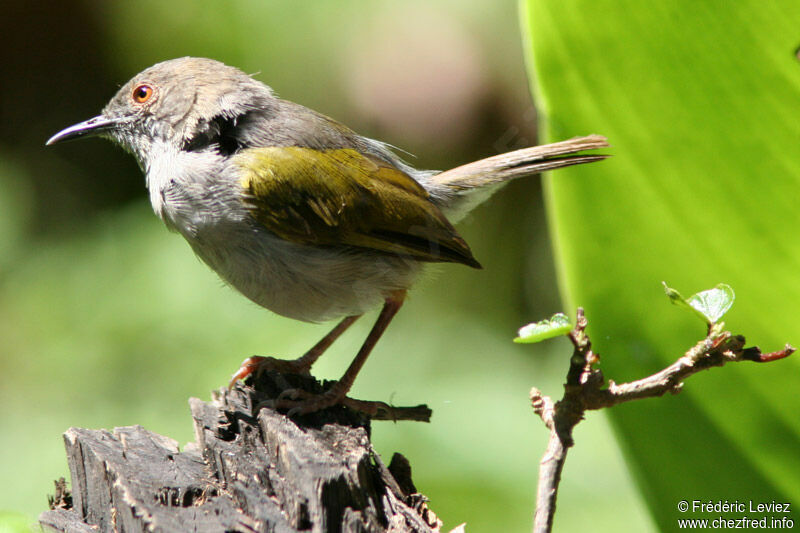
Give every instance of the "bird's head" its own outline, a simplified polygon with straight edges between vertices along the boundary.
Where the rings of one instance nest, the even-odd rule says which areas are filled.
[[[75,138],[97,135],[113,140],[135,155],[142,164],[146,163],[155,143],[166,143],[171,149],[190,150],[214,149],[226,154],[236,151],[238,142],[235,129],[253,112],[268,112],[271,102],[275,99],[270,88],[239,70],[212,59],[185,57],[161,62],[139,73],[122,87],[105,107],[100,115],[62,130],[47,141],[48,145]]]

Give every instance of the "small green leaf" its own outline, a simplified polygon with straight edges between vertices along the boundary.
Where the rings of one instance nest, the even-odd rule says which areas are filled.
[[[730,309],[735,299],[735,295],[733,289],[727,284],[720,283],[713,288],[696,294],[690,297],[687,301],[689,305],[706,317],[711,324],[718,322],[721,317]]]
[[[534,343],[565,334],[569,332],[573,327],[568,317],[563,313],[557,313],[549,319],[544,320],[524,326],[518,331],[518,337],[513,340],[517,343]]]
[[[728,284],[721,283],[711,289],[697,293],[686,299],[682,297],[678,291],[667,286],[665,282],[662,282],[667,295],[673,303],[687,307],[697,314],[710,325],[716,324],[731,307],[735,299],[735,294],[732,288]]]

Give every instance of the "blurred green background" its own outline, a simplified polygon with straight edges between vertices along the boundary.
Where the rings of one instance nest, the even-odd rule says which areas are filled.
[[[515,0],[357,1],[117,2],[96,1],[61,3],[16,2],[4,4],[0,116],[0,427],[0,531],[24,529],[44,509],[55,478],[68,475],[60,434],[70,426],[97,428],[139,424],[184,443],[194,438],[186,399],[192,396],[207,399],[250,354],[293,356],[301,354],[330,327],[297,323],[262,310],[222,285],[179,237],[168,233],[150,211],[142,176],[133,159],[105,141],[92,140],[44,149],[44,141],[59,129],[97,114],[118,87],[140,70],[160,60],[186,55],[213,57],[256,75],[280,94],[343,121],[361,133],[384,140],[415,154],[410,163],[422,168],[443,168],[535,143],[537,122],[526,79]],[[373,441],[385,457],[398,450],[410,458],[416,483],[449,529],[465,521],[469,531],[521,531],[531,526],[538,463],[548,434],[528,406],[527,393],[532,385],[558,395],[570,352],[564,342],[522,347],[510,342],[519,326],[563,309],[557,295],[538,179],[513,183],[458,226],[485,268],[478,272],[456,266],[436,266],[415,291],[356,382],[354,396],[403,404],[427,403],[435,410],[432,424],[375,423]],[[617,530],[615,518],[624,515],[629,530],[648,531],[651,525],[603,416],[595,413],[577,429],[578,443],[566,465],[556,525],[561,530]],[[371,320],[364,320],[332,348],[314,369],[317,376],[337,378],[365,336]],[[605,132],[589,128],[562,136]]]

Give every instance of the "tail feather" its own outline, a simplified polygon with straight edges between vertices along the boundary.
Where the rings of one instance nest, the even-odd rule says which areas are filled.
[[[607,155],[603,154],[575,155],[579,152],[610,147],[605,137],[598,135],[590,135],[545,145],[521,149],[480,160],[431,176],[430,180],[436,188],[448,188],[454,193],[503,182],[544,171],[606,159]]]
[[[550,144],[522,149],[473,162],[441,173],[418,173],[414,175],[430,194],[433,201],[440,207],[451,222],[456,223],[475,207],[487,199],[507,181],[541,172],[569,166],[602,160],[609,156],[604,154],[580,154],[579,152],[609,147],[606,138],[599,135],[590,135]]]

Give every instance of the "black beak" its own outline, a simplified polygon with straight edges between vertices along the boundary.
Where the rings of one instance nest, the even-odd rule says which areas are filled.
[[[62,141],[74,139],[84,136],[89,136],[96,135],[114,128],[119,123],[118,119],[113,119],[100,115],[69,127],[59,132],[50,138],[45,145],[51,145]]]

